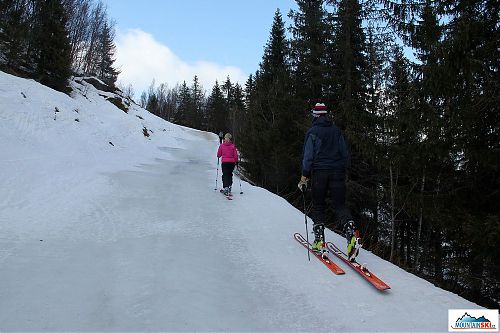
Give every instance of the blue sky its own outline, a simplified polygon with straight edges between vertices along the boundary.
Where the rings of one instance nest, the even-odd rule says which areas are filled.
[[[108,17],[116,21],[117,39],[117,59],[116,63],[122,72],[118,80],[124,85],[132,84],[137,95],[147,88],[153,79],[158,83],[166,83],[171,87],[176,83],[185,80],[190,84],[194,75],[198,75],[205,89],[210,89],[216,79],[222,81],[229,75],[233,81],[239,81],[243,84],[251,73],[255,72],[263,54],[263,49],[268,39],[275,11],[279,7],[284,19],[288,22],[287,14],[292,9],[296,9],[295,0],[123,0],[103,0],[108,10]]]

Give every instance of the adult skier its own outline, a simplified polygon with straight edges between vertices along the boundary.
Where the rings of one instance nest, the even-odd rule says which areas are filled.
[[[225,134],[223,143],[219,147],[217,154],[217,158],[222,158],[222,174],[223,188],[222,192],[227,196],[231,194],[232,185],[233,181],[232,178],[234,169],[238,161],[238,153],[235,145],[231,141],[233,136],[229,133]]]
[[[313,116],[312,126],[306,134],[303,151],[302,174],[298,187],[303,192],[307,186],[307,182],[311,179],[313,208],[312,212],[313,228],[315,239],[312,246],[314,251],[321,252],[326,252],[324,230],[327,219],[326,212],[326,197],[329,191],[332,200],[332,204],[337,220],[345,234],[347,241],[347,252],[349,260],[353,261],[359,252],[359,232],[356,228],[350,212],[345,203],[346,187],[346,164],[348,154],[344,138],[340,130],[328,117],[327,107],[322,103],[316,103],[311,111]]]

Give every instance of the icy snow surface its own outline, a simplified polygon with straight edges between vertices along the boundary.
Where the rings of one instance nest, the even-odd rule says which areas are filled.
[[[239,194],[240,179],[234,178],[234,201],[227,201],[215,188],[218,136],[175,125],[160,119],[135,105],[127,115],[98,94],[105,95],[89,85],[72,83],[78,92],[69,97],[36,83],[0,72],[0,331],[285,331],[374,332],[447,331],[448,308],[474,308],[478,306],[410,274],[362,249],[359,259],[391,286],[391,290],[379,292],[343,263],[334,259],[347,273],[336,277],[314,257],[308,262],[306,251],[292,237],[294,232],[304,232],[304,216],[281,198],[263,189],[241,182],[244,195]],[[326,238],[344,246],[344,238],[328,231]],[[151,135],[148,139],[143,134],[144,126]]]

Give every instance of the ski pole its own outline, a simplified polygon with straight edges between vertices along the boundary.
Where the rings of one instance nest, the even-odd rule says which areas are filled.
[[[219,159],[218,157],[217,168],[216,183],[216,185],[214,190],[216,191],[217,189],[218,176],[219,164]]]
[[[303,185],[301,190],[303,199],[304,209],[305,226],[306,232],[307,248],[308,260],[310,261],[309,240],[307,219],[306,210],[306,204],[304,190],[305,192],[305,186]]]
[[[238,174],[240,189],[240,194],[243,194],[241,182],[241,170],[238,169]],[[238,163],[238,167],[239,169],[239,165]]]

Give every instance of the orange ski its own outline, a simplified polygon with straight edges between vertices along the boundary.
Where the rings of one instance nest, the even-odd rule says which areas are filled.
[[[295,240],[310,251],[310,252],[336,275],[345,274],[345,271],[343,270],[329,259],[330,258],[324,258],[319,254],[316,252],[312,250],[312,245],[309,243],[307,241],[300,233],[295,233],[294,236]]]
[[[374,274],[367,269],[367,268],[355,261],[350,262],[347,258],[347,255],[343,252],[331,242],[327,242],[327,247],[330,253],[333,253],[351,267],[369,282],[376,288],[381,291],[389,289],[391,287],[381,280]]]

